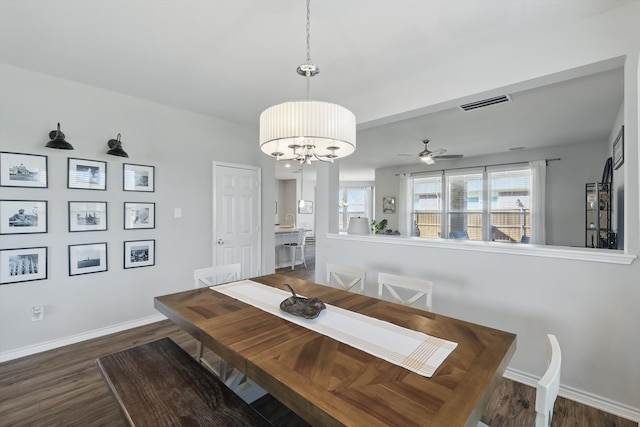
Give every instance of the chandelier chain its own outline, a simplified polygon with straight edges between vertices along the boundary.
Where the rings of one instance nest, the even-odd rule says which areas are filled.
[[[306,3],[307,12],[306,17],[306,36],[307,56],[307,63],[311,65],[310,48],[310,0],[307,0]]]

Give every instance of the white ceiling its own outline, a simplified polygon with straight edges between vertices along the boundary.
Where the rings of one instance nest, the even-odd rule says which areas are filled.
[[[406,161],[399,153],[413,154],[422,149],[421,139],[431,139],[430,149],[445,148],[448,154],[481,155],[521,146],[531,148],[547,145],[606,138],[622,100],[622,75],[619,69],[552,86],[509,93],[514,101],[469,113],[452,108],[400,121],[385,118],[386,114],[398,117],[417,108],[395,100],[389,107],[373,103],[366,95],[373,88],[390,87],[438,61],[446,61],[461,46],[525,34],[586,19],[635,0],[567,0],[545,1],[523,0],[314,0],[311,4],[311,57],[322,73],[311,81],[311,98],[338,103],[352,110],[358,119],[358,149],[353,156],[340,160],[343,179],[372,179],[372,168]],[[295,73],[295,68],[306,60],[305,1],[299,0],[0,0],[0,62],[176,107],[257,127],[259,115],[266,107],[285,101],[306,97],[306,81]]]

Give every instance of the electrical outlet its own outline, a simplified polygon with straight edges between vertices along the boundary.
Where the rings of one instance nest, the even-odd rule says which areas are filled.
[[[38,321],[42,321],[44,316],[44,310],[43,306],[33,306],[32,308],[31,319],[33,322]]]

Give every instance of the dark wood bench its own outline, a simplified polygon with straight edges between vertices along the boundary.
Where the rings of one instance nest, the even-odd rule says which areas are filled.
[[[126,423],[131,426],[272,426],[266,419],[169,338],[159,340],[98,358],[96,362],[102,375],[119,406]]]

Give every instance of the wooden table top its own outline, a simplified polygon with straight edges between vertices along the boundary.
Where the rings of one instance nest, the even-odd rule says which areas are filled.
[[[427,378],[207,288],[201,288],[154,298],[156,309],[242,372],[273,396],[312,424],[319,426],[447,426],[475,426],[516,349],[516,338],[514,334],[413,308],[277,274],[251,279],[258,282],[285,290],[284,283],[290,283],[300,295],[320,298],[326,303],[458,343],[458,347],[450,354],[431,378]]]

